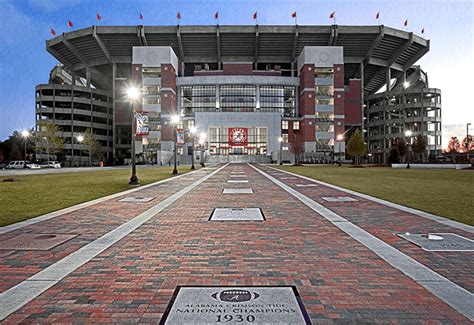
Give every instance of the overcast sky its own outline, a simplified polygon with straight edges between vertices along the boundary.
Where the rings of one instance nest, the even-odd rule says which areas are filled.
[[[418,62],[428,74],[430,87],[440,88],[442,93],[443,147],[447,144],[446,138],[453,135],[460,137],[465,136],[465,123],[470,122],[474,125],[474,105],[471,97],[474,72],[474,0],[421,0],[417,1],[401,0],[337,0],[324,1],[320,0],[299,1],[295,0],[264,0],[260,1],[236,0],[101,0],[94,1],[77,0],[0,0],[0,87],[0,140],[5,139],[12,131],[34,126],[34,92],[36,84],[47,83],[50,70],[57,62],[45,49],[45,40],[51,38],[50,27],[54,28],[59,34],[67,30],[67,20],[74,22],[74,29],[86,28],[96,23],[95,16],[98,11],[102,17],[101,25],[176,25],[176,11],[182,14],[181,25],[214,24],[213,14],[219,10],[220,24],[254,24],[251,15],[258,10],[258,24],[294,24],[290,12],[297,11],[299,25],[323,25],[332,23],[328,16],[332,11],[336,11],[338,25],[376,25],[375,14],[379,11],[381,16],[380,23],[395,28],[404,29],[403,22],[407,18],[410,25],[405,29],[421,36],[421,29],[425,28],[424,37],[431,40],[430,51]],[[142,22],[138,18],[140,11],[145,16]]]

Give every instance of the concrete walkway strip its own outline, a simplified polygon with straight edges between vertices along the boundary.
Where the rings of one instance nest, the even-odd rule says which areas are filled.
[[[145,185],[121,192],[113,194],[90,201],[86,202],[66,208],[33,218],[6,226],[0,227],[0,234],[2,234],[25,227],[29,225],[35,224],[39,222],[45,221],[59,216],[72,212],[109,200],[138,191],[163,183],[180,178],[184,176],[189,175],[198,171],[198,170],[173,177]]]
[[[399,270],[449,305],[472,321],[474,321],[474,295],[465,289],[449,280],[408,256],[364,230],[297,191],[263,171],[255,167],[250,165],[254,169],[313,210],[360,243],[365,246],[395,268]]]
[[[205,176],[159,203],[153,207],[134,218],[123,224],[83,247],[67,256],[15,286],[0,294],[0,321],[4,319],[17,310],[38,296],[57,283],[62,279],[129,234],[189,192],[227,166],[227,164]]]
[[[409,213],[432,220],[433,221],[456,228],[457,228],[470,233],[474,233],[474,226],[472,226],[443,217],[439,216],[412,208],[401,205],[381,199],[354,191],[341,187],[327,183],[294,173],[287,171],[278,169],[271,166],[260,164],[272,169],[291,175],[299,177],[306,180],[338,190],[370,201],[403,211]]]

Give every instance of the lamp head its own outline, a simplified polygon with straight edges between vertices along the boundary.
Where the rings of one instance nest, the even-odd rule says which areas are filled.
[[[133,87],[128,88],[127,91],[127,95],[129,99],[134,100],[138,99],[140,95],[139,90],[135,87],[131,86]]]
[[[342,141],[344,138],[345,137],[341,134],[337,135],[337,138],[335,138],[339,141]]]
[[[175,124],[179,123],[180,119],[181,118],[177,115],[173,115],[171,118],[171,122],[174,124]]]
[[[81,135],[80,134],[77,138],[78,142],[82,143],[84,139],[85,138]]]
[[[195,134],[197,132],[197,128],[193,126],[193,127],[190,128],[190,133]]]
[[[403,86],[406,90],[410,85],[411,84],[407,81],[406,80],[403,84]]]
[[[408,137],[412,136],[412,131],[410,130],[406,130],[404,134],[405,134],[406,137]]]
[[[283,142],[283,138],[281,137],[279,137],[278,141],[281,142]]]
[[[23,130],[21,133],[22,137],[26,138],[29,137],[30,134],[28,130]]]

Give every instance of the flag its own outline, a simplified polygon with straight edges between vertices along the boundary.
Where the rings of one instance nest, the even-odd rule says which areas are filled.
[[[297,14],[295,10],[291,15],[292,18],[296,18],[297,16]]]
[[[329,17],[331,19],[335,18],[335,10],[334,13],[333,11]]]
[[[73,22],[69,20],[68,21],[68,25],[69,27],[73,27]]]
[[[179,21],[181,19],[181,15],[179,11],[176,16],[176,17]]]
[[[219,15],[218,10],[214,15],[214,19],[216,19],[216,21],[219,17]]]
[[[379,19],[380,15],[380,14],[378,11],[375,18],[378,19]]]
[[[144,18],[142,13],[140,11],[139,18],[140,20],[144,20],[142,19]]]
[[[425,29],[423,28],[422,27],[421,34],[424,34]]]
[[[407,18],[404,22],[404,23],[405,28],[408,24],[408,20]]]
[[[101,16],[98,12],[96,15],[96,20],[99,21],[103,18]]]
[[[257,18],[257,13],[256,11],[253,15],[253,19],[256,20]]]
[[[56,34],[56,33],[55,29],[51,28],[50,31],[51,34],[55,36]]]

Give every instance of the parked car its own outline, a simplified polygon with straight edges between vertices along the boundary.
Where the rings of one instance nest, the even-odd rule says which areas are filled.
[[[26,166],[27,168],[32,169],[39,169],[42,167],[38,164],[34,163],[27,163]]]
[[[6,168],[9,169],[21,169],[25,168],[25,161],[21,160],[19,161],[12,161],[8,164]]]
[[[43,162],[45,163],[41,164],[41,168],[61,168],[61,164],[59,162],[55,161],[50,161],[48,162]]]
[[[0,170],[2,170],[6,168],[7,168],[8,164],[6,163],[0,163]]]

